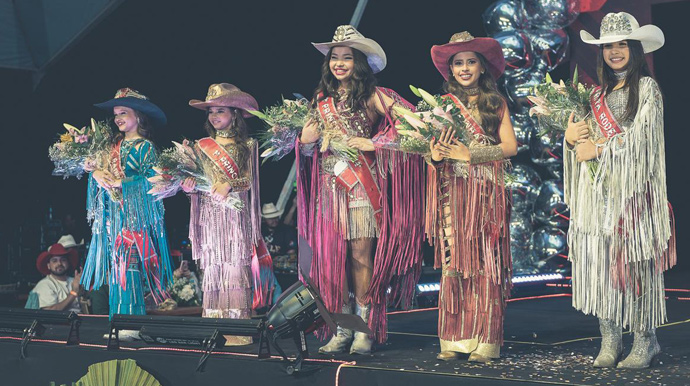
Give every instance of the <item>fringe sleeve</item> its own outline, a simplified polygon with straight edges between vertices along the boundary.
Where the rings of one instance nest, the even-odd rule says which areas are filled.
[[[631,126],[622,133],[611,137],[604,145],[599,160],[600,164],[594,179],[594,189],[603,198],[604,216],[600,231],[606,234],[618,233],[622,237],[614,237],[614,248],[621,253],[625,263],[639,262],[662,257],[662,265],[667,269],[675,264],[675,253],[668,254],[669,244],[673,244],[671,218],[667,201],[663,113],[663,100],[657,84],[651,77],[645,77],[640,80],[638,111]]]
[[[564,183],[564,202],[569,206],[573,206],[574,199],[577,194],[578,180],[581,165],[578,161],[577,163],[575,150],[569,146],[565,138],[563,141],[563,165],[564,173],[563,177]]]

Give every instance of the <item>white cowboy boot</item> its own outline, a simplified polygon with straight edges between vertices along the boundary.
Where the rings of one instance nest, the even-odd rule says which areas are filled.
[[[634,341],[631,351],[625,359],[618,364],[617,368],[625,368],[640,369],[649,367],[654,356],[660,353],[661,349],[656,338],[655,329],[644,331],[634,333]]]
[[[604,367],[614,367],[620,358],[623,349],[622,340],[622,327],[618,325],[612,320],[599,318],[600,331],[602,336],[601,347],[598,355],[594,361],[593,366],[601,368]]]
[[[372,349],[373,341],[368,334],[362,332],[356,331],[354,335],[354,340],[350,349],[350,354],[355,354],[366,355],[371,353]],[[365,323],[368,323],[371,309],[371,304],[361,305],[356,300],[356,314],[362,318]]]
[[[324,354],[333,354],[346,352],[345,351],[352,341],[353,337],[353,330],[349,329],[345,329],[338,326],[337,329],[336,334],[332,336],[332,337],[327,344],[319,348],[319,353]],[[348,303],[342,306],[342,314],[352,314],[352,306]]]

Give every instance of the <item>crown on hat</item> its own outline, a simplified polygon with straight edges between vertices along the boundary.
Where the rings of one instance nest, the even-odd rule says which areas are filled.
[[[602,19],[602,23],[600,29],[600,38],[602,37],[614,35],[616,36],[621,35],[627,35],[633,32],[633,28],[630,19],[626,17],[623,13],[609,13]]]
[[[356,30],[356,28],[351,25],[342,25],[337,27],[331,42],[341,42],[353,39],[364,38],[364,36]]]
[[[117,91],[114,98],[116,99],[121,98],[128,97],[132,97],[145,100],[146,100],[150,99],[137,91],[130,88],[124,88],[117,90]]]
[[[449,41],[449,43],[463,42],[467,42],[473,40],[475,36],[471,35],[468,31],[464,31],[462,32],[456,33],[452,35]]]

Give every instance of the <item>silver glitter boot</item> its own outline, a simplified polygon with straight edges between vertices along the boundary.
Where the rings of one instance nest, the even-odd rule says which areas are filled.
[[[640,369],[649,367],[654,357],[655,356],[660,353],[661,349],[656,338],[655,329],[651,329],[651,330],[634,333],[634,341],[631,351],[625,359],[618,364],[618,368]]]
[[[623,347],[622,342],[622,327],[618,325],[612,320],[599,318],[599,325],[602,338],[600,351],[593,364],[594,367],[615,367],[621,356]]]
[[[368,334],[362,332],[356,331],[354,335],[354,340],[350,349],[350,354],[355,354],[366,355],[371,353],[372,349],[373,341]],[[368,323],[371,308],[371,304],[364,305],[360,305],[359,302],[356,302],[356,314],[362,318],[365,323]]]
[[[336,333],[330,340],[327,344],[319,348],[319,353],[324,354],[332,354],[341,353],[345,352],[347,348],[350,344],[353,338],[353,330],[349,329],[345,329],[338,326]],[[352,307],[349,303],[342,306],[342,314],[352,314]]]

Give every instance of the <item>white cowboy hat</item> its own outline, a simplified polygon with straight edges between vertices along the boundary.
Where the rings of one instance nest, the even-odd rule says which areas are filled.
[[[384,69],[387,63],[386,54],[378,43],[372,39],[366,38],[351,25],[340,25],[336,30],[331,42],[321,43],[312,43],[312,45],[324,55],[328,54],[329,50],[333,47],[339,46],[350,47],[358,50],[365,54],[368,63],[374,73],[378,73]]]
[[[665,40],[664,35],[660,28],[651,24],[640,27],[636,19],[631,15],[625,12],[609,13],[602,19],[599,39],[595,39],[591,34],[583,30],[580,31],[580,36],[583,42],[598,45],[617,42],[625,40],[636,40],[641,42],[644,52],[649,53],[661,48],[664,44]]]
[[[64,235],[56,242],[61,245],[65,248],[71,248],[81,246],[85,243],[84,242],[83,238],[82,240],[78,245],[76,242],[73,236],[68,234],[69,235]]]
[[[262,205],[261,214],[263,218],[275,218],[279,217],[283,214],[283,210],[278,210],[274,204],[272,203],[267,203]]]

